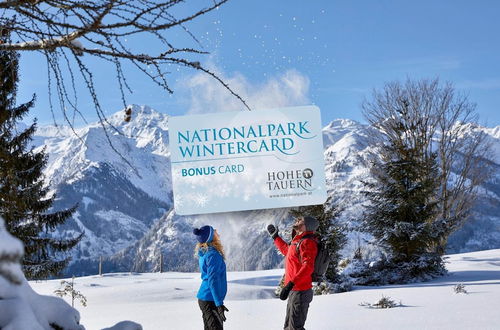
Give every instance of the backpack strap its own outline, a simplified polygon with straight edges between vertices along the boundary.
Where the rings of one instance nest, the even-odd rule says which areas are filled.
[[[296,244],[296,252],[299,258],[300,263],[302,263],[302,259],[300,253],[299,247],[303,240],[310,239],[316,242],[317,245],[318,243],[318,242],[315,234],[306,234],[308,235],[304,235]]]

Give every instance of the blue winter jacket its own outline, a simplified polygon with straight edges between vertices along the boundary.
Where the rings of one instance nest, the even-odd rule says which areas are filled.
[[[206,252],[199,250],[199,264],[201,275],[202,283],[198,292],[197,297],[198,299],[206,301],[214,301],[216,306],[221,306],[226,295],[227,291],[226,266],[224,259],[218,251],[213,247],[209,246]]]

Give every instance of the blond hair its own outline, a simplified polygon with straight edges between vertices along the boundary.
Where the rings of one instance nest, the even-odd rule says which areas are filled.
[[[199,256],[199,250],[202,250],[205,254],[210,246],[214,247],[219,253],[220,253],[224,260],[225,260],[225,256],[223,247],[221,242],[219,238],[214,235],[213,240],[209,243],[197,243],[195,247],[194,254],[195,258]]]

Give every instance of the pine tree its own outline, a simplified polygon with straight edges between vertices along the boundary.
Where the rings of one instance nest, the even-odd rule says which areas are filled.
[[[394,261],[411,261],[425,253],[430,252],[434,239],[432,222],[435,218],[437,210],[437,183],[435,179],[437,174],[437,165],[435,156],[427,159],[416,150],[407,146],[392,144],[381,147],[382,161],[372,165],[372,174],[375,182],[368,184],[369,189],[366,193],[371,203],[367,208],[363,222],[363,228],[374,236],[377,245],[381,246]]]
[[[346,227],[338,222],[338,218],[341,213],[341,209],[331,205],[331,195],[324,204],[305,206],[290,210],[290,215],[294,217],[305,216],[311,216],[316,218],[319,222],[319,226],[316,232],[319,236],[324,247],[329,251],[330,257],[330,261],[325,276],[328,281],[332,283],[337,283],[341,280],[338,274],[338,264],[341,259],[341,255],[340,252],[347,242]]]
[[[8,231],[23,242],[25,247],[25,254],[23,260],[23,269],[27,278],[36,279],[58,274],[69,263],[69,258],[58,259],[56,254],[67,251],[73,247],[81,240],[83,233],[72,239],[59,239],[51,237],[51,233],[75,212],[76,206],[63,211],[48,213],[56,196],[49,197],[49,188],[44,185],[42,171],[47,161],[47,157],[44,151],[36,152],[28,146],[36,129],[36,121],[26,129],[20,129],[18,123],[34,105],[34,96],[29,102],[15,106],[18,77],[18,54],[11,51],[0,51],[0,214],[5,220],[5,224]]]
[[[377,133],[372,135],[374,144],[392,145],[392,149],[380,149],[382,153],[387,152],[396,154],[400,151],[410,153],[413,157],[399,156],[394,159],[387,158],[383,161],[419,162],[414,167],[428,167],[433,158],[437,158],[438,168],[431,180],[438,183],[437,190],[433,192],[434,197],[429,197],[428,202],[438,199],[438,210],[433,221],[433,231],[434,241],[432,251],[440,255],[445,253],[449,236],[470,219],[471,212],[480,190],[481,185],[494,174],[491,155],[491,145],[488,141],[487,134],[479,130],[470,129],[477,121],[476,105],[462,93],[458,93],[450,82],[440,83],[439,79],[422,79],[414,80],[409,78],[404,82],[393,81],[385,84],[381,90],[374,90],[371,98],[364,101],[362,106],[364,117]],[[430,205],[420,197],[414,205]],[[403,171],[409,169],[395,162],[392,164]],[[432,171],[424,169],[422,178]],[[381,168],[380,171],[388,172],[388,168]],[[424,187],[419,192],[426,194]],[[388,183],[392,184],[392,178],[388,178]],[[413,181],[423,185],[424,181]],[[429,192],[434,189],[428,187]],[[380,185],[380,190],[385,187]]]
[[[438,212],[438,180],[438,167],[436,154],[428,152],[424,136],[420,136],[416,130],[406,120],[408,103],[403,101],[403,107],[398,111],[400,117],[390,118],[392,131],[389,138],[380,145],[378,151],[380,158],[375,158],[371,167],[371,173],[374,181],[366,184],[369,188],[366,194],[371,203],[367,208],[363,222],[363,229],[373,235],[376,244],[384,249],[391,262],[398,263],[405,262],[414,263],[427,253],[431,253],[435,237],[433,222]]]

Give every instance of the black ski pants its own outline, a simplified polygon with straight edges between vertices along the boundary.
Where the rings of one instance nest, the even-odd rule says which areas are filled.
[[[309,305],[313,298],[313,293],[312,288],[308,290],[300,291],[291,291],[288,298],[285,323],[284,324],[284,330],[305,330],[304,326],[306,321]]]
[[[204,326],[204,330],[223,330],[223,324],[220,322],[215,313],[217,313],[216,308],[217,310],[215,303],[212,301],[205,301],[199,299],[198,301],[200,309],[201,309]]]

